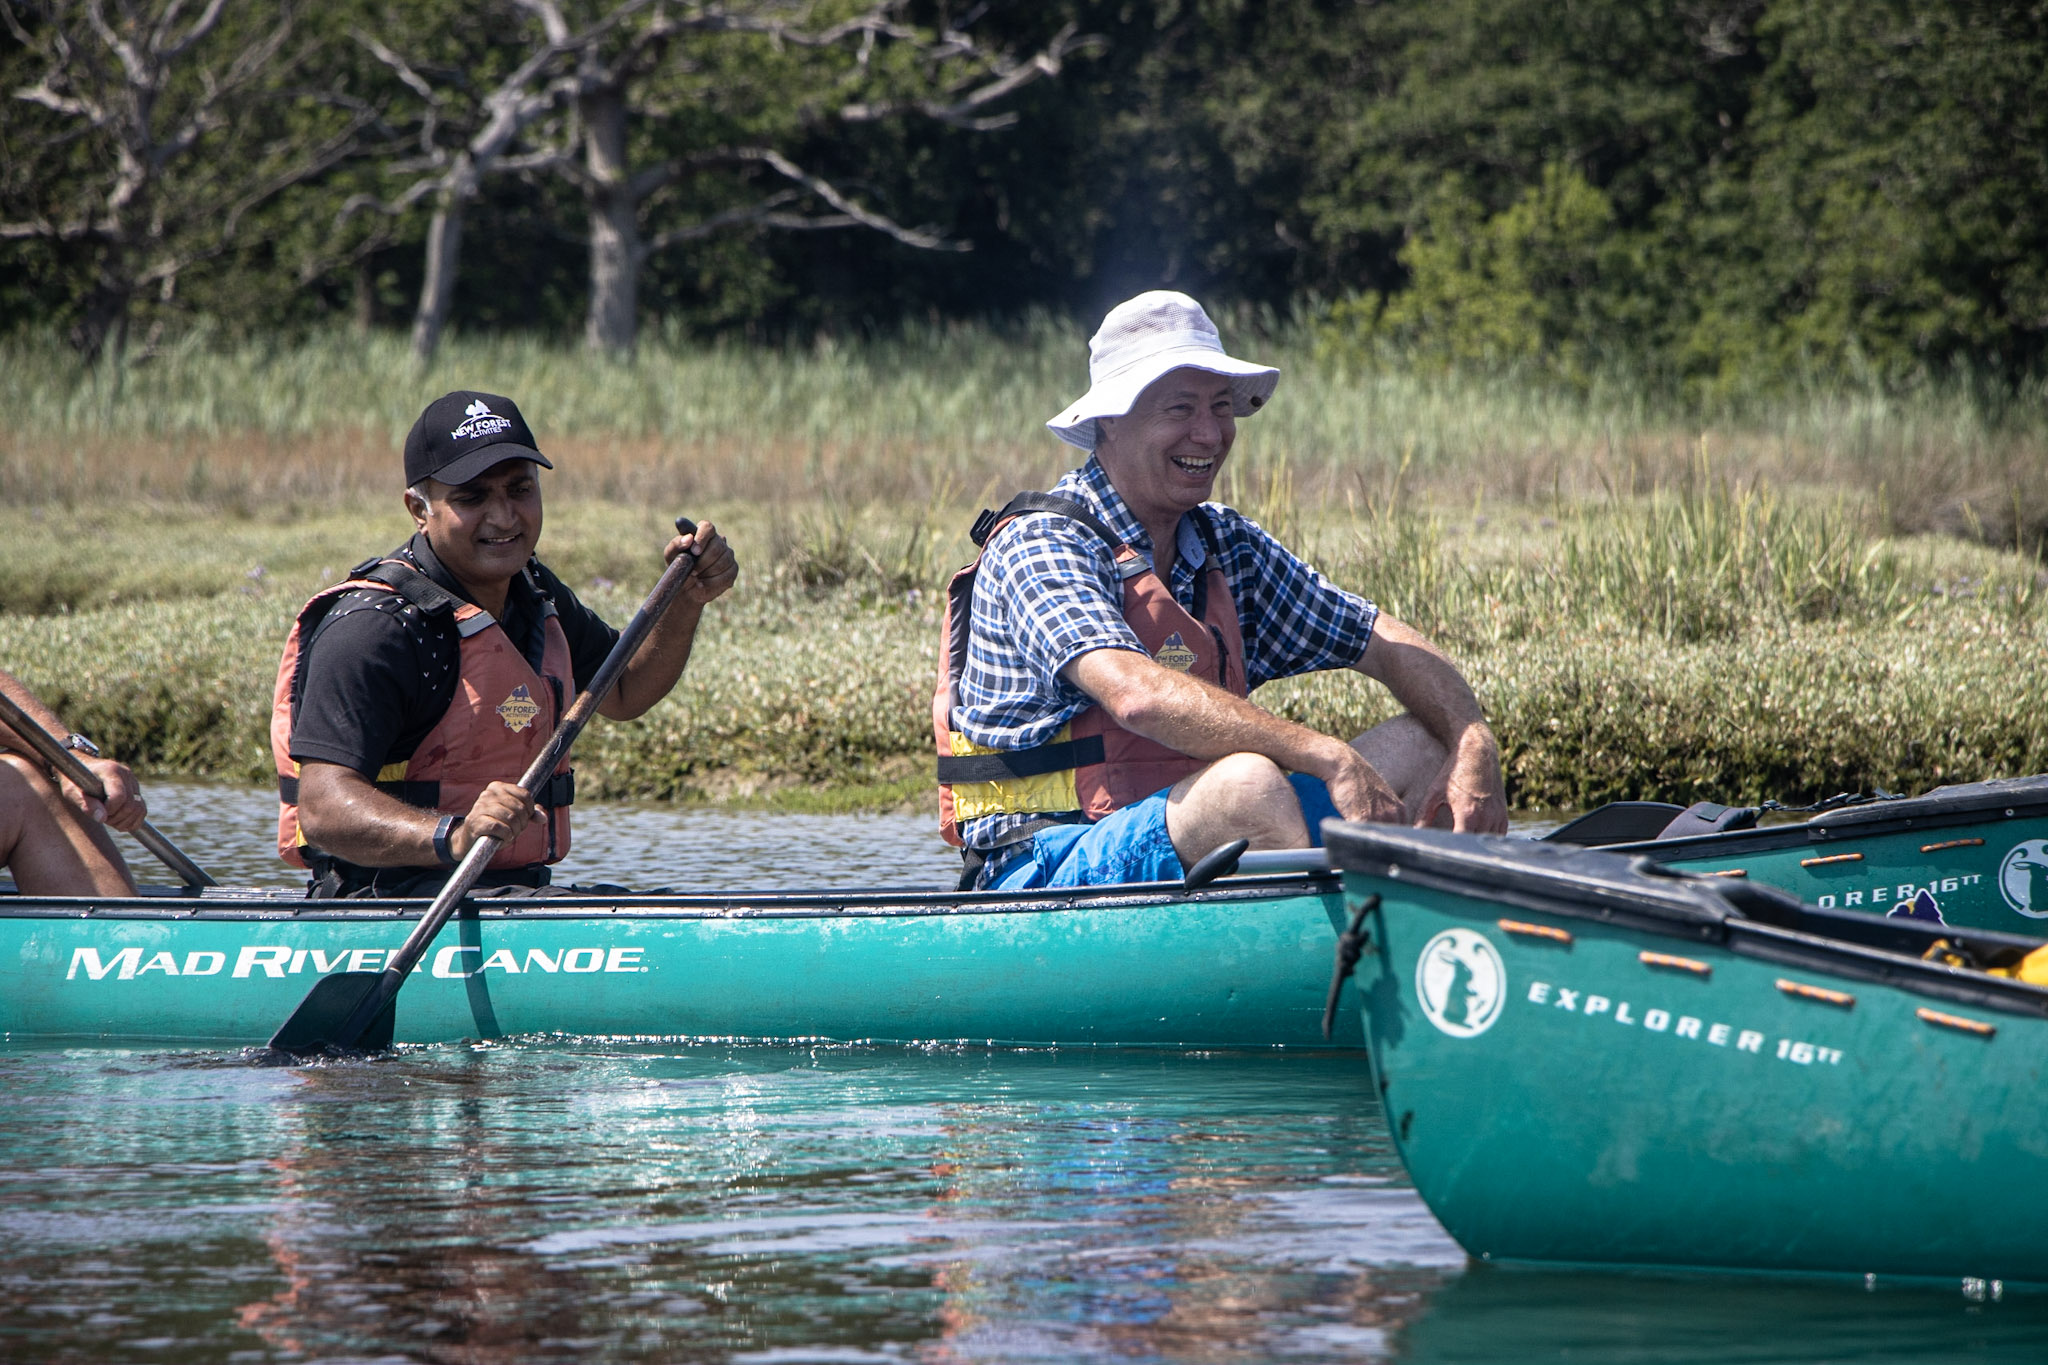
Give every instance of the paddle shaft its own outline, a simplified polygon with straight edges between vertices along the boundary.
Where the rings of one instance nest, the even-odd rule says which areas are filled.
[[[519,785],[530,793],[553,772],[696,566],[696,550],[671,561],[658,583],[624,630],[585,691],[577,696],[545,746],[522,777]],[[395,995],[464,896],[473,887],[500,846],[499,841],[486,835],[473,844],[412,932],[387,963],[376,989],[368,994],[339,1029],[338,1047],[351,1046]],[[677,518],[678,529],[687,534],[696,528],[686,518]]]
[[[104,803],[108,798],[103,784],[71,751],[65,748],[4,692],[0,692],[0,718],[62,776],[68,779],[90,798]],[[216,881],[146,820],[134,832],[134,837],[191,888],[217,885]]]

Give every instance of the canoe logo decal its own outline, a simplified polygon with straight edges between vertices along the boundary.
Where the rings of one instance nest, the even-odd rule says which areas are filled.
[[[516,733],[522,731],[532,724],[539,713],[539,707],[525,684],[520,684],[496,709],[508,728]]]
[[[1493,944],[1477,931],[1458,928],[1443,931],[1427,942],[1416,963],[1416,992],[1423,1011],[1435,1028],[1455,1038],[1470,1038],[1485,1032],[1498,1019],[1507,994],[1507,976],[1501,956]]]
[[[1998,877],[1999,889],[2008,906],[2023,916],[2036,919],[2048,918],[2048,840],[2035,839],[2023,842],[2013,847],[2001,862]]]
[[[1157,662],[1176,671],[1188,672],[1197,661],[1197,655],[1186,643],[1180,632],[1171,634],[1154,657]]]

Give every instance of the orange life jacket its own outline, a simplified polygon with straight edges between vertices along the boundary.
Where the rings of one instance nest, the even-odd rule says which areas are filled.
[[[941,834],[959,846],[961,824],[990,814],[1080,811],[1091,823],[1201,770],[1207,763],[1118,726],[1100,705],[1087,707],[1047,743],[1020,750],[998,750],[975,744],[951,728],[958,682],[966,664],[974,582],[981,560],[958,571],[949,585],[942,649],[932,711],[941,797]],[[982,512],[971,534],[977,546],[985,546],[996,531],[1023,512],[1052,512],[1081,522],[1107,543],[1123,583],[1122,614],[1144,648],[1157,661],[1241,696],[1248,695],[1241,627],[1206,514],[1194,514],[1208,559],[1196,580],[1194,612],[1182,607],[1143,556],[1115,535],[1080,502],[1054,495],[1027,493],[1012,499],[999,513]]]
[[[279,787],[278,853],[286,863],[307,868],[311,848],[297,818],[299,765],[289,756],[296,708],[303,691],[304,644],[343,593],[367,589],[397,593],[427,616],[450,615],[461,640],[456,694],[444,714],[409,759],[385,765],[374,784],[408,804],[462,817],[491,781],[517,781],[545,746],[575,690],[569,645],[551,603],[544,606],[542,667],[538,673],[491,615],[445,590],[414,567],[397,560],[371,560],[351,570],[348,580],[315,595],[301,610],[285,646],[276,678],[270,734]],[[498,850],[488,867],[501,870],[557,862],[569,852],[573,777],[566,757],[537,796],[538,811],[518,838]]]

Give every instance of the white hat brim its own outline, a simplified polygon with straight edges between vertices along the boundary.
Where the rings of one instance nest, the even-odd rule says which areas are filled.
[[[1211,347],[1182,347],[1148,354],[1142,361],[1095,383],[1083,397],[1046,423],[1047,428],[1063,442],[1092,453],[1097,439],[1096,419],[1127,415],[1144,389],[1164,375],[1179,368],[1195,368],[1230,378],[1234,416],[1245,417],[1262,409],[1278,385],[1279,369],[1239,360]]]

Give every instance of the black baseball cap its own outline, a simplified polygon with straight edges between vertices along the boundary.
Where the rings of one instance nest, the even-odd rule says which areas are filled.
[[[553,464],[535,448],[534,439],[517,406],[507,397],[462,389],[448,394],[428,405],[407,436],[404,449],[406,485],[409,489],[429,477],[451,484],[464,484],[497,464],[508,459],[527,459],[549,469]]]

